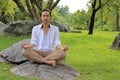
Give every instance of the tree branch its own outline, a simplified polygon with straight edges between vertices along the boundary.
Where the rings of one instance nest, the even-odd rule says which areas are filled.
[[[34,21],[38,21],[39,18],[36,11],[35,5],[33,0],[30,0],[31,4],[31,10],[34,17]]]
[[[52,7],[53,0],[48,0],[46,8],[51,9]]]
[[[30,1],[29,0],[25,0],[27,8],[29,12],[29,18],[30,16],[33,20],[33,15],[31,10],[30,7]]]
[[[51,7],[50,9],[51,11],[56,7],[60,0],[56,0],[56,2],[54,2],[54,3]]]
[[[5,15],[5,11],[3,11],[0,15],[0,21],[2,21],[2,19]]]
[[[96,13],[101,7],[101,0],[99,0],[99,5],[98,6],[95,10]]]
[[[29,15],[20,1],[21,0],[13,0],[21,11],[25,14]]]
[[[42,6],[43,0],[32,0],[33,3],[34,1],[34,3],[39,10],[41,11],[42,10]]]

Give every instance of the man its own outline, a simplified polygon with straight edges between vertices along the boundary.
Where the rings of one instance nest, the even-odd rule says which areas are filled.
[[[50,24],[51,16],[51,12],[47,9],[46,9],[42,11],[40,16],[41,24],[38,25],[33,27],[32,32],[31,39],[31,43],[29,44],[23,44],[21,45],[23,49],[22,54],[31,61],[33,62],[44,63],[48,64],[54,67],[56,66],[56,62],[62,60],[66,57],[66,53],[64,53],[68,50],[68,46],[65,46],[63,47],[60,41],[59,36],[59,31],[58,27],[55,26]],[[58,49],[56,52],[55,49]]]

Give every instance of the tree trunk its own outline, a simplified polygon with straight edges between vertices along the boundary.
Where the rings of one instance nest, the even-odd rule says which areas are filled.
[[[96,12],[93,10],[92,15],[90,21],[89,29],[89,33],[87,34],[93,34],[94,25],[95,15]]]
[[[26,2],[27,8],[30,14],[30,18],[37,23],[39,23],[39,18],[35,8],[34,2],[31,0],[26,0]]]
[[[101,8],[101,0],[99,0],[99,5],[96,9],[96,1],[98,0],[94,0],[92,4],[91,2],[92,6],[92,14],[90,19],[89,32],[88,34],[93,34],[94,25],[95,17],[96,12]]]
[[[103,29],[103,11],[102,8],[100,14],[101,12],[101,32]]]
[[[119,31],[119,10],[117,5],[116,10],[116,31]]]
[[[4,16],[5,16],[5,12],[3,11],[0,15],[0,20],[1,22]]]
[[[101,0],[97,0],[93,0],[93,3],[91,3],[92,5],[92,14],[90,20],[89,30],[88,34],[93,34],[94,25],[95,17],[96,12],[107,3],[112,0],[108,0],[103,4],[101,4]],[[98,5],[95,3],[98,1]],[[96,6],[97,6],[97,7],[96,8]]]

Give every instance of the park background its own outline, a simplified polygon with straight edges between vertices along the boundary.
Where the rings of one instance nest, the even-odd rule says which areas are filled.
[[[82,32],[81,33],[61,32],[60,34],[62,43],[70,46],[70,50],[68,51],[67,58],[65,62],[79,71],[81,75],[77,80],[119,80],[120,78],[119,73],[120,75],[120,60],[119,58],[120,54],[119,50],[114,50],[109,48],[111,45],[114,39],[119,32],[120,27],[119,26],[120,20],[119,22],[120,6],[120,1],[118,0],[90,0],[88,4],[88,10],[78,10],[75,12],[71,13],[68,6],[60,6],[56,4],[56,6],[51,6],[54,4],[58,1],[58,4],[60,0],[56,0],[56,2],[53,0],[46,0],[42,1],[43,5],[37,7],[36,3],[33,1],[37,1],[38,0],[31,1],[33,0],[28,0],[28,2],[23,0],[0,0],[1,7],[0,8],[0,21],[6,24],[20,20],[31,20],[35,22],[40,22],[38,21],[40,20],[35,17],[38,15],[43,8],[48,8],[53,11],[52,12],[52,21],[58,22],[59,24],[63,24],[70,27],[71,30],[79,30]],[[0,62],[0,79],[3,80],[16,80],[16,78],[19,80],[31,80],[10,73],[9,69],[14,66],[16,65],[3,63]],[[27,36],[19,36],[13,37],[4,35],[0,35],[0,51],[12,46],[15,43],[24,39],[26,39],[30,38],[30,37],[29,33]],[[35,9],[36,13],[37,15],[36,15],[34,13],[33,9]],[[33,13],[30,13],[30,8]],[[30,6],[26,6],[27,3]],[[36,79],[30,79],[33,80],[38,80]],[[53,1],[52,3],[50,2]]]

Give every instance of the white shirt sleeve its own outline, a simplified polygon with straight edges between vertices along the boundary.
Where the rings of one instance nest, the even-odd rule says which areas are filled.
[[[59,31],[58,27],[55,35],[54,47],[55,45],[55,47],[60,44],[61,44],[59,32]]]
[[[37,28],[33,27],[31,37],[31,43],[35,45],[36,47],[37,45],[37,36],[36,29]]]

